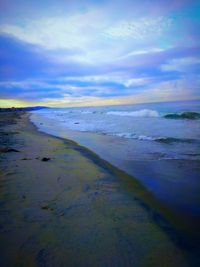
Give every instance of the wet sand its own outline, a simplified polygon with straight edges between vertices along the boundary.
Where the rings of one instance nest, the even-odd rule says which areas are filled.
[[[109,164],[87,149],[78,145],[74,142],[51,136],[37,131],[35,127],[28,121],[29,113],[9,113],[0,113],[1,139],[0,182],[0,266],[11,267],[15,266],[26,267],[44,266],[69,267],[97,267],[123,266],[149,267],[198,266],[197,258],[192,260],[189,252],[181,246],[172,225],[165,219],[165,213],[167,219],[167,211],[137,180]]]

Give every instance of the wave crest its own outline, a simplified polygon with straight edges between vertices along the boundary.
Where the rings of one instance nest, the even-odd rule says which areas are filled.
[[[106,113],[109,115],[123,116],[140,117],[159,117],[159,113],[155,110],[145,109],[141,110],[135,111],[111,111]]]
[[[116,133],[112,135],[128,139],[134,139],[142,141],[154,141],[165,144],[180,143],[195,143],[199,144],[200,142],[200,141],[199,141],[195,139],[180,138],[168,137],[155,137],[143,135],[137,135],[133,133]]]

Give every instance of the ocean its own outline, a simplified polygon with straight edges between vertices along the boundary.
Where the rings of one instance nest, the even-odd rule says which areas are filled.
[[[37,127],[41,131],[60,137],[72,140],[88,148],[105,160],[139,180],[158,199],[175,212],[186,216],[190,215],[199,218],[200,214],[200,182],[199,184],[200,175],[200,101],[183,101],[113,106],[66,108],[52,108],[33,111],[31,115],[31,120]]]

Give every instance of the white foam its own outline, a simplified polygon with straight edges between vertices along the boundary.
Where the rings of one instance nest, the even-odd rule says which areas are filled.
[[[154,137],[149,136],[141,135],[139,137],[138,135],[138,140],[143,140],[150,141],[154,141],[157,139]]]
[[[112,135],[124,138],[130,139],[134,139],[148,141],[154,141],[158,139],[158,137],[155,137],[143,135],[137,135],[133,133],[113,133]]]
[[[142,109],[144,110],[132,111],[111,111],[106,113],[109,115],[123,116],[140,117],[159,117],[159,113],[157,111],[148,109]]]
[[[124,138],[133,139],[137,139],[137,136],[135,134],[131,133],[114,133],[113,135]]]
[[[94,112],[88,111],[81,111],[82,114],[92,114]]]

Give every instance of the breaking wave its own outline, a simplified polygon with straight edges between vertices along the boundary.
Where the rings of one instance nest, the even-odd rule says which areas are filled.
[[[192,120],[196,119],[200,119],[200,113],[196,112],[191,112],[173,113],[168,113],[162,116],[155,110],[145,109],[141,109],[143,110],[133,111],[111,111],[107,112],[107,115],[123,116],[138,117],[150,118],[151,117],[163,117],[167,119],[190,119]]]
[[[123,116],[140,117],[158,117],[160,116],[158,112],[154,110],[146,109],[141,109],[143,110],[133,111],[111,111],[106,113],[109,115]]]
[[[155,137],[143,135],[138,135],[131,133],[115,133],[111,135],[113,135],[124,138],[130,139],[134,139],[144,141],[155,141],[161,143],[167,144],[176,143],[200,143],[200,141],[195,139],[180,138],[166,137]]]

